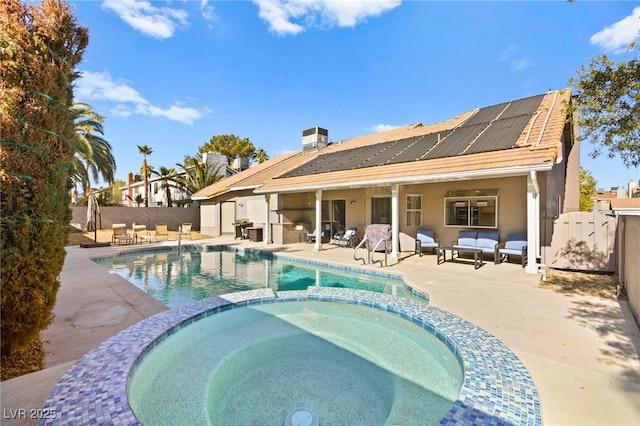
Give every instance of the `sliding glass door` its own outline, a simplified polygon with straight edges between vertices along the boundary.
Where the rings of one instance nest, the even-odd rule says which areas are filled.
[[[337,231],[345,230],[345,224],[346,222],[345,217],[346,205],[345,200],[322,200],[322,229],[324,232],[324,238],[327,239],[331,238]]]

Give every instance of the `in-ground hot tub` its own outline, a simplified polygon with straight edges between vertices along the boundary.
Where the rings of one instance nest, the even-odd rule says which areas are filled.
[[[460,362],[447,346],[426,330],[396,315],[360,305],[314,301],[270,303],[233,309],[196,321],[158,343],[139,363],[129,382],[129,402],[137,418],[145,425],[201,424],[228,424],[231,418],[234,424],[282,424],[292,410],[303,407],[316,414],[321,424],[375,425],[380,424],[434,424],[451,408],[461,388],[463,374]]]
[[[230,294],[208,299],[158,314],[127,329],[108,340],[79,360],[58,382],[43,407],[57,412],[57,419],[42,420],[40,424],[56,424],[61,420],[78,424],[93,424],[101,422],[126,425],[141,424],[128,400],[128,380],[144,369],[144,359],[153,357],[154,350],[183,329],[206,324],[198,322],[235,307],[293,301],[302,302],[303,307],[309,301],[359,305],[360,308],[375,309],[396,315],[398,319],[418,325],[446,345],[448,351],[461,361],[464,373],[462,386],[453,404],[435,423],[440,424],[491,424],[540,425],[542,421],[538,394],[532,379],[525,367],[505,345],[485,331],[458,317],[416,301],[366,291],[319,287],[310,287],[306,290],[275,293],[270,289],[255,290]],[[218,422],[221,407],[233,407],[238,403],[229,387],[233,385],[233,364],[241,364],[242,356],[237,354],[225,358],[220,364],[221,369],[208,370],[206,398],[206,424]],[[399,381],[399,386],[411,386],[411,378],[396,373],[393,367],[381,368],[364,355],[348,355],[363,358],[357,368],[375,382],[373,371]],[[374,394],[383,407],[381,411],[390,414],[411,410],[413,406],[396,406],[396,398],[387,396],[397,387],[378,383]],[[288,407],[280,407],[285,417],[278,422],[284,422],[288,413],[298,414],[296,409],[305,408],[318,413],[321,425],[324,407]],[[337,341],[332,350],[338,353],[351,350],[343,347]],[[256,380],[249,371],[243,381]],[[323,366],[333,369],[332,363],[323,359]],[[262,377],[268,376],[269,370],[262,368]],[[309,335],[307,339],[324,339],[320,336]],[[246,405],[256,397],[241,401]],[[257,309],[260,316],[268,311]],[[209,401],[217,402],[210,409]]]

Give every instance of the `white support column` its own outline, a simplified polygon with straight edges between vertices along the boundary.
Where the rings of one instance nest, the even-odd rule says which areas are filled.
[[[322,190],[316,190],[315,195],[315,220],[316,222],[314,251],[321,251],[321,233],[322,225],[321,221],[322,199]]]
[[[539,229],[540,217],[540,193],[537,178],[536,171],[531,171],[527,178],[527,232],[528,260],[525,269],[526,273],[534,274],[538,273],[537,259],[540,254],[539,244],[540,245]]]
[[[390,255],[393,258],[399,258],[399,199],[398,201],[399,185],[394,183],[391,188],[391,193],[392,197],[391,201],[392,215],[391,223],[392,227],[392,247]]]
[[[271,243],[270,227],[271,229],[270,218],[270,194],[265,194],[265,221],[264,219],[265,226],[263,232],[263,242],[267,244]]]

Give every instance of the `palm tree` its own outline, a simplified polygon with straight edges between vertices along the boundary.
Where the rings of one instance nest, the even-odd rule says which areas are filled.
[[[115,159],[111,151],[112,147],[102,136],[104,132],[103,127],[104,117],[94,112],[89,104],[83,103],[75,103],[70,107],[74,115],[75,137],[72,142],[72,147],[75,155],[70,170],[71,177],[76,182],[80,182],[86,194],[90,193],[90,176],[97,182],[101,174],[104,181],[109,184],[113,184],[116,167]],[[78,191],[74,184],[74,191]]]
[[[165,191],[167,202],[167,207],[172,207],[172,201],[170,188],[178,186],[171,181],[175,178],[175,169],[162,166],[160,168],[160,172],[152,171],[153,173],[161,178],[161,186]]]
[[[185,156],[184,164],[176,164],[183,169],[186,173],[176,176],[175,181],[178,187],[191,195],[202,189],[219,181],[225,177],[225,173],[221,171],[225,165],[221,164],[212,165],[199,161],[197,157]]]
[[[269,156],[263,148],[258,148],[254,154],[253,155],[253,159],[259,163],[262,163],[266,161],[270,158]]]
[[[147,165],[147,157],[153,153],[152,148],[146,145],[137,145],[138,150],[143,156],[143,164],[141,170],[143,174],[144,179],[145,195],[144,199],[145,207],[148,207],[148,180],[150,173],[149,169]]]

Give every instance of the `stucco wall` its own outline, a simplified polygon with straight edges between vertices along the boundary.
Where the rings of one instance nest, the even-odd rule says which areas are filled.
[[[466,227],[444,226],[445,208],[444,197],[448,190],[498,189],[498,230],[503,241],[509,233],[526,233],[526,176],[510,178],[400,186],[399,192],[399,223],[401,251],[411,251],[414,247],[414,238],[418,228],[433,228],[442,244],[449,244],[458,237],[458,232]],[[373,187],[373,188],[330,191],[323,191],[322,200],[345,200],[346,214],[346,228],[357,226],[359,239],[364,238],[364,230],[371,220],[371,198],[378,196],[391,196],[391,187]],[[315,193],[285,195],[282,199],[285,207],[281,212],[282,221],[295,223],[302,222],[311,224],[312,230],[315,223]],[[407,226],[405,210],[407,194],[422,194],[422,226]]]
[[[503,242],[509,233],[526,233],[527,225],[526,201],[527,181],[526,175],[509,178],[461,181],[415,185],[407,185],[399,187],[399,210],[400,250],[411,252],[414,248],[414,238],[418,228],[433,228],[442,244],[449,244],[458,237],[459,230],[469,228],[444,225],[445,204],[444,199],[446,191],[486,189],[495,189],[499,190],[498,201],[498,231]],[[295,225],[301,225],[306,233],[315,230],[315,192],[271,195],[270,208],[270,221],[272,225],[272,241],[276,243],[291,243],[300,241],[299,235],[301,231],[295,231]],[[232,203],[235,213],[234,219],[247,218],[257,226],[264,226],[264,209],[258,206],[264,205],[264,195],[255,195],[248,190],[217,198],[215,203],[205,202],[201,204],[203,232],[213,236],[220,235],[220,221],[230,221],[220,215],[221,205],[225,203]],[[391,186],[378,187],[335,190],[326,190],[322,192],[322,200],[345,200],[345,228],[358,227],[358,239],[363,239],[366,226],[371,223],[371,198],[379,196],[391,197]],[[407,194],[422,194],[422,226],[407,226],[405,209]],[[545,176],[540,172],[539,177],[541,184],[541,198],[545,197]]]
[[[106,229],[110,229],[113,223],[125,223],[130,228],[133,223],[145,225],[149,229],[155,229],[155,223],[167,223],[169,230],[177,230],[182,223],[192,223],[192,229],[196,230],[200,230],[200,208],[174,208],[116,207],[106,206],[100,208],[100,217],[98,220],[98,228]],[[84,229],[87,222],[87,206],[72,206],[72,224],[76,224]]]
[[[202,203],[200,207],[201,232],[207,235],[214,237],[220,236],[219,222],[219,217],[217,209],[215,205],[211,204],[206,204]]]
[[[638,262],[638,255],[640,252],[640,216],[626,216],[620,217],[618,238],[623,241],[620,247],[622,252],[619,258],[619,276],[626,289],[629,304],[637,323],[640,323],[640,262]]]

